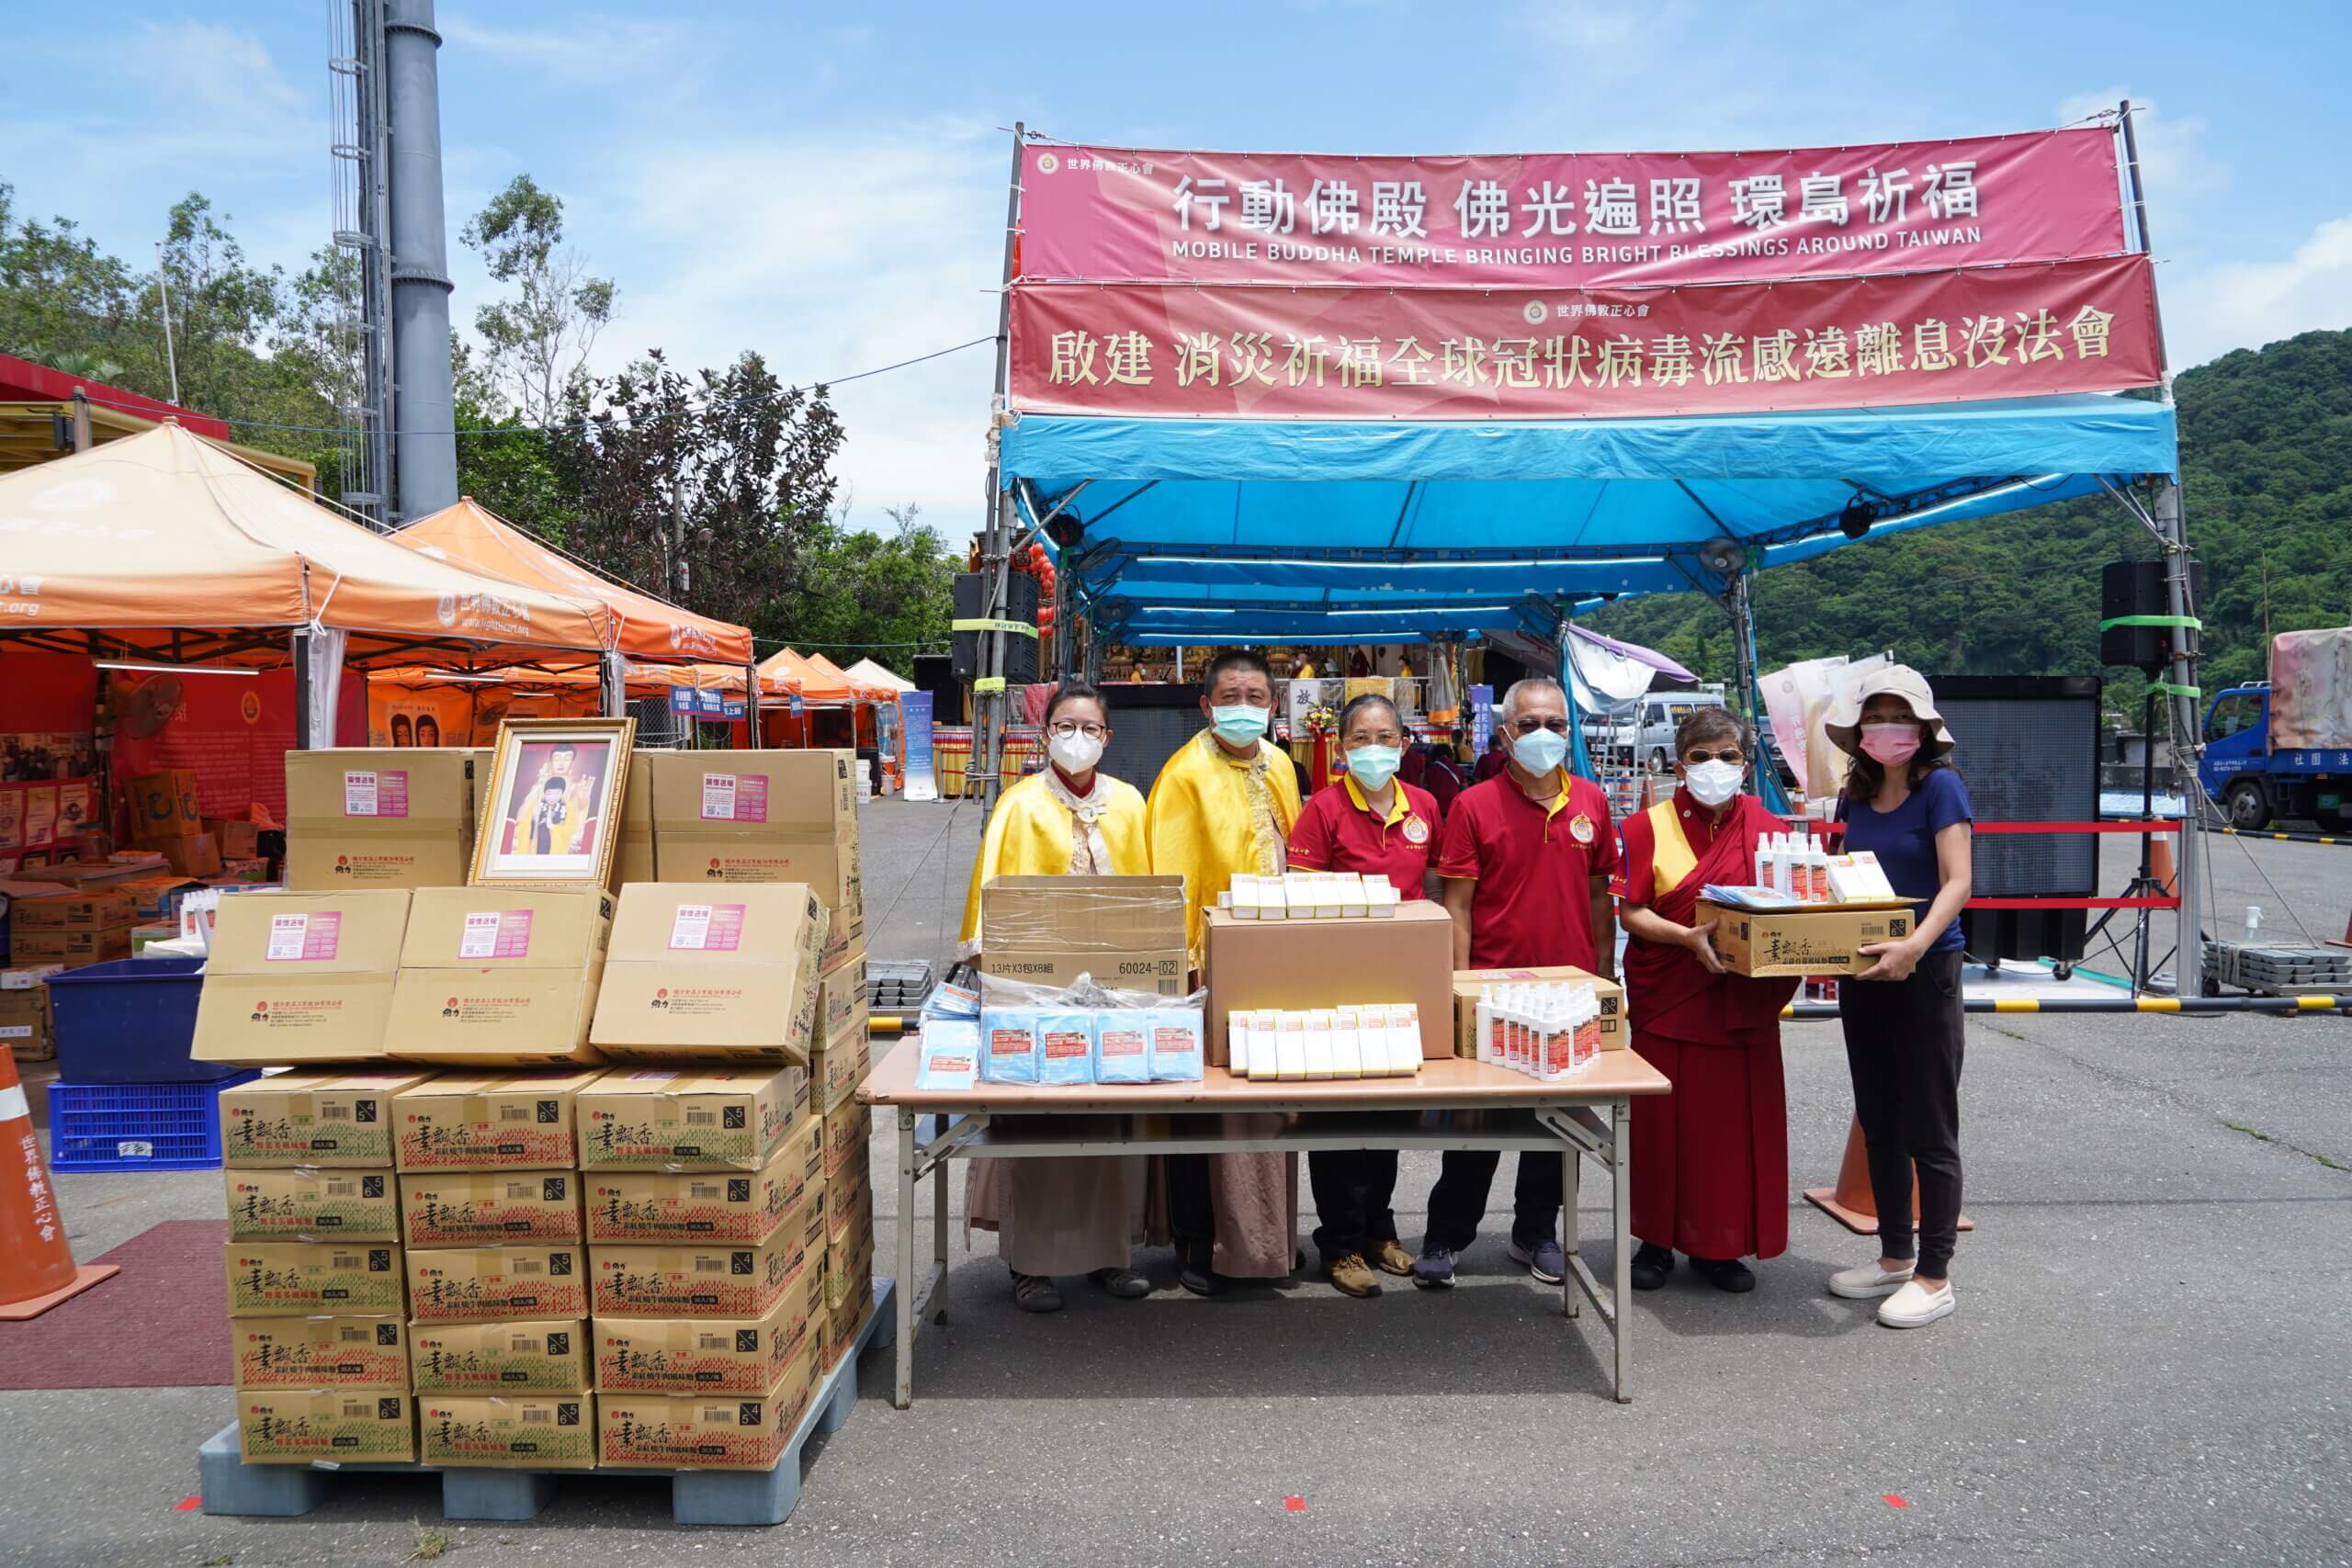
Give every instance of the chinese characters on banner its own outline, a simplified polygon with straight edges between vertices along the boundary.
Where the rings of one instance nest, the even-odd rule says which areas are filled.
[[[2007,398],[2150,385],[2161,378],[2151,267],[2144,255],[1900,276],[1804,279],[1765,287],[1555,289],[1292,288],[1240,285],[1208,288],[1024,283],[1012,291],[1011,381],[1013,406],[1034,412],[1195,416],[1468,419],[1710,413]]]
[[[1737,152],[1376,157],[1142,151],[1029,144],[1023,152],[1020,266],[1026,279],[1567,287],[1614,284],[1781,279],[2114,255],[2126,248],[2111,131],[2087,128],[2005,136],[1842,148]]]

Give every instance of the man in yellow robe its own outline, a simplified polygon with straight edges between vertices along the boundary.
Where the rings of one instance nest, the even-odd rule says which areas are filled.
[[[1153,873],[1185,877],[1188,941],[1198,966],[1205,908],[1214,905],[1237,874],[1280,874],[1285,867],[1287,833],[1301,810],[1295,774],[1289,757],[1266,739],[1274,698],[1271,671],[1263,657],[1249,649],[1226,649],[1210,660],[1200,706],[1210,727],[1179,750],[1162,770],[1149,795],[1148,819]],[[1228,1278],[1261,1279],[1285,1276],[1294,1269],[1297,1208],[1295,1156],[1278,1155],[1171,1156],[1167,1157],[1170,1227],[1176,1237],[1184,1287],[1199,1294],[1221,1293]]]

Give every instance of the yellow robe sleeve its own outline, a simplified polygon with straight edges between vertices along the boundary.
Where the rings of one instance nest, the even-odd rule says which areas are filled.
[[[1069,873],[1072,846],[1072,818],[1046,787],[1042,775],[1030,775],[1006,789],[990,818],[974,863],[959,938],[966,956],[977,950],[983,884],[1000,875],[1057,875]],[[1099,774],[1096,788],[1110,790],[1110,807],[1101,824],[1114,874],[1148,874],[1150,870],[1144,797],[1129,784]]]
[[[1261,870],[1260,847],[1246,765],[1234,762],[1202,736],[1178,750],[1155,782],[1148,805],[1152,872],[1159,874],[1181,874],[1186,878],[1187,945],[1197,955],[1201,946],[1202,909],[1229,887],[1233,874]],[[1272,847],[1275,869],[1286,863],[1285,840],[1301,809],[1295,772],[1288,758],[1268,741],[1266,780],[1277,840]]]

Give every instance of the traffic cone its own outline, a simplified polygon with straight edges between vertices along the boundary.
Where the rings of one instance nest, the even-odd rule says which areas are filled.
[[[0,1045],[0,1145],[6,1150],[0,1157],[0,1322],[29,1319],[119,1272],[117,1266],[77,1266],[74,1258],[11,1049]]]
[[[2178,896],[2174,852],[2171,835],[2158,834],[2150,837],[2150,874],[2165,897]]]
[[[1869,1175],[1865,1142],[1857,1118],[1851,1124],[1835,1188],[1804,1189],[1804,1197],[1858,1235],[1876,1235],[1880,1227]],[[1912,1214],[1915,1230],[1918,1213],[1918,1188],[1915,1170],[1912,1195]],[[1958,1221],[1958,1230],[1973,1231],[1973,1222],[1963,1213]]]

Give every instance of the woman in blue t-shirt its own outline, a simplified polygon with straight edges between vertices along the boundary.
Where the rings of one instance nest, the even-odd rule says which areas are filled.
[[[1876,961],[1840,988],[1841,1021],[1881,1231],[1879,1260],[1833,1274],[1828,1288],[1841,1298],[1883,1300],[1877,1320],[1892,1327],[1919,1327],[1951,1314],[1956,1304],[1949,1276],[1961,1210],[1962,1168],[1958,1147],[1958,1092],[1963,1042],[1962,910],[1970,897],[1972,808],[1965,784],[1948,761],[1953,744],[1925,679],[1906,666],[1893,666],[1867,672],[1836,705],[1825,728],[1828,739],[1852,757],[1840,807],[1847,852],[1872,851],[1896,893],[1914,900],[1917,918],[1910,938],[1863,947]],[[1916,1257],[1910,1219],[1915,1169],[1919,1200]]]

